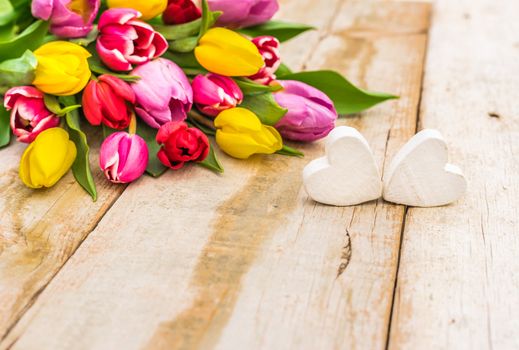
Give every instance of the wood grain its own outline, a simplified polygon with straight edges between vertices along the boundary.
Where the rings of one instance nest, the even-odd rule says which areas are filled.
[[[437,2],[431,35],[420,120],[420,128],[439,128],[450,146],[451,161],[462,166],[469,183],[468,194],[452,206],[434,209],[410,209],[406,221],[389,349],[519,349],[517,333],[519,326],[519,228],[518,224],[519,192],[519,104],[517,100],[519,65],[519,23],[516,18],[519,8],[519,2],[512,0],[495,1],[487,0],[463,1],[456,2],[443,0]]]
[[[310,202],[302,189],[301,170],[308,161],[322,155],[322,143],[302,146],[307,155],[305,159],[280,157],[254,157],[248,161],[238,161],[220,155],[226,168],[225,176],[217,176],[195,167],[167,174],[159,180],[145,178],[127,189],[0,345],[0,349],[105,349],[272,348],[276,349],[357,348],[381,349],[385,347],[395,280],[404,208],[379,202],[348,208],[327,207]],[[365,135],[373,149],[378,164],[383,169],[387,153],[393,154],[415,131],[428,26],[429,6],[425,4],[330,1],[323,7],[312,0],[284,0],[283,18],[316,24],[320,30],[288,44],[282,52],[293,67],[338,69],[364,87],[399,94],[400,100],[387,103],[364,114],[343,119],[341,123],[355,126]]]
[[[35,191],[25,187],[18,177],[18,165],[25,146],[18,143],[0,151],[0,187],[2,191],[0,198],[0,338],[1,340],[9,329],[32,303],[38,294],[59,270],[83,240],[94,228],[104,212],[108,209],[125,187],[114,186],[107,182],[98,167],[95,167],[95,180],[98,185],[99,195],[97,202],[93,203],[91,199],[75,181],[71,173],[66,176],[52,189]],[[96,154],[99,145],[94,145],[93,153]],[[97,164],[97,159],[94,155],[91,164]]]

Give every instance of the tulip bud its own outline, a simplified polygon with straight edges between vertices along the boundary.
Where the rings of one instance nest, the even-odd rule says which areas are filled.
[[[86,36],[92,30],[94,20],[97,15],[101,0],[84,0],[80,1],[72,0],[33,0],[31,6],[33,16],[50,22],[50,27],[49,31],[54,35],[65,38],[77,38]]]
[[[133,113],[131,107],[135,102],[135,95],[130,85],[118,78],[110,75],[100,75],[97,81],[90,81],[84,91],[82,100],[83,102],[83,109],[85,116],[90,123],[95,126],[103,124],[113,129],[120,130],[124,129],[128,127]]]
[[[145,141],[140,136],[133,134],[129,134],[125,132],[116,132],[107,137],[101,145],[100,156],[100,166],[108,180],[114,183],[130,183],[142,176],[148,166],[149,154],[148,149]]]
[[[186,122],[169,122],[163,125],[159,130],[156,137],[156,141],[161,147],[157,155],[158,159],[166,166],[172,169],[179,169],[183,167],[186,162],[192,161],[199,162],[204,160],[207,156],[209,152],[209,142],[207,136],[198,129],[194,128],[188,128]]]
[[[216,117],[221,111],[235,107],[241,103],[243,99],[243,94],[240,88],[231,78],[211,73],[204,75],[198,75],[192,82],[194,101],[201,112],[209,116]]]
[[[263,23],[269,21],[278,10],[279,8],[278,0],[208,0],[209,8],[213,11],[222,11],[223,13],[216,24],[223,26],[234,28],[247,27]]]
[[[69,135],[63,128],[50,128],[40,133],[36,138],[34,142],[29,145],[23,154],[20,164],[19,175],[24,184],[29,187],[35,189],[45,187],[50,188],[61,179],[70,168],[75,160],[77,152],[75,144],[69,140]]]
[[[30,143],[42,132],[47,129],[57,127],[60,123],[60,118],[47,109],[43,100],[44,94],[36,88],[30,86],[14,87],[6,92],[4,100],[4,105],[7,110],[11,111],[10,124],[13,132],[19,142]]]
[[[265,63],[264,67],[260,69],[258,73],[248,78],[255,81],[260,84],[269,85],[272,81],[276,79],[275,73],[279,67],[281,63],[280,52],[280,43],[277,38],[270,36],[261,36],[253,39],[252,41],[258,49]]]
[[[192,106],[193,98],[193,94],[191,86],[187,77],[180,67],[168,60],[161,58],[147,63],[136,68],[131,74],[141,78],[137,83],[131,84],[136,96],[136,112],[146,123],[152,127],[157,129],[162,125],[170,121],[181,121],[185,120]]]
[[[190,22],[195,20],[201,17],[201,11],[192,0],[169,0],[168,5],[165,11],[162,16],[164,23],[171,25],[176,25]]]
[[[241,159],[249,158],[251,155],[259,153],[264,154],[271,154],[281,150],[283,146],[281,136],[277,130],[270,126],[263,125],[257,116],[252,112],[243,108],[233,108],[221,112],[215,120],[215,127],[217,128],[216,137],[216,142],[224,152],[233,157]]]
[[[338,116],[333,103],[328,96],[319,90],[302,82],[286,80],[288,81],[277,81],[282,85],[284,89],[274,94],[275,99],[280,106],[289,110],[286,114],[275,126],[280,133],[286,138],[291,140],[309,142],[324,138],[334,128],[336,120]]]
[[[100,16],[98,27],[100,33],[97,40],[96,45],[97,52],[103,63],[113,70],[120,71],[128,71],[132,69],[132,65],[139,65],[147,62],[154,58],[161,56],[168,49],[168,44],[165,38],[159,33],[154,30],[152,26],[138,19],[141,15],[138,11],[126,8],[114,8],[106,11]]]
[[[167,4],[167,0],[108,0],[107,3],[109,8],[126,8],[133,9],[141,13],[143,20],[149,20],[161,14],[166,8]]]
[[[243,36],[233,31],[223,28],[212,28],[205,33],[200,40],[194,52],[197,60],[204,68],[211,72],[226,76],[248,76],[256,74],[264,65],[263,59],[255,45],[249,40]]]
[[[91,56],[87,50],[79,45],[70,42],[62,41],[55,41],[45,44],[34,51],[38,64],[35,73],[35,78],[32,84],[42,91],[49,94],[61,96],[67,96],[74,95],[84,89],[90,79],[91,75],[87,58]]]

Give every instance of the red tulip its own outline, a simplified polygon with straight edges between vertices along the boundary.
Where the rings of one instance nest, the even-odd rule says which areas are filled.
[[[209,142],[207,136],[198,129],[194,128],[189,128],[185,122],[178,122],[172,121],[161,126],[156,137],[156,141],[162,146],[157,155],[159,159],[164,165],[173,169],[179,169],[183,167],[186,162],[192,161],[199,162],[204,160],[207,156],[209,152]]]
[[[262,84],[267,85],[277,78],[275,74],[281,63],[281,59],[279,50],[280,48],[280,43],[278,39],[274,37],[270,36],[260,36],[253,39],[252,41],[258,49],[266,65],[256,74],[248,78]]]
[[[93,125],[98,125],[103,124],[113,129],[121,130],[128,127],[133,113],[131,107],[135,102],[135,94],[129,84],[118,78],[110,75],[100,75],[97,81],[90,81],[83,94],[83,107],[84,113],[88,121]]]
[[[168,0],[168,5],[165,11],[162,16],[164,23],[172,25],[187,23],[195,20],[201,17],[201,11],[192,0]]]
[[[7,111],[11,111],[10,124],[13,132],[19,142],[28,143],[33,142],[40,133],[50,128],[57,127],[60,123],[60,118],[47,109],[44,102],[44,93],[32,86],[21,86],[12,88],[6,92],[4,102],[5,107]]]
[[[233,79],[213,73],[209,73],[205,75],[199,75],[194,78],[192,82],[194,101],[201,112],[207,115],[215,117],[222,111],[228,109],[233,108],[242,103],[243,99],[243,93],[239,87]]]

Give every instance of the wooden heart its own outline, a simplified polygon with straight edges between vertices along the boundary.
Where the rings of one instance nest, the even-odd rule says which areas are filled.
[[[362,203],[380,198],[382,191],[382,180],[369,145],[363,136],[354,128],[342,126],[336,128],[327,136],[325,150],[326,156],[310,162],[303,171],[303,179],[305,188],[308,194],[313,200],[325,204],[339,206],[348,206]]]
[[[446,205],[456,201],[465,193],[467,185],[465,178],[460,168],[448,163],[448,155],[447,146],[440,132],[436,130],[426,129],[415,135],[398,153],[392,161],[384,179],[384,199],[391,202],[410,206],[423,207],[432,207]]]

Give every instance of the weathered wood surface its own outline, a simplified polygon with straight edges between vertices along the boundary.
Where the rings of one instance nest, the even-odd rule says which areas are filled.
[[[1,349],[186,348],[355,348],[382,349],[386,345],[405,208],[380,201],[353,208],[326,207],[309,201],[301,186],[301,169],[309,160],[321,155],[323,147],[319,144],[304,146],[308,158],[257,157],[245,162],[222,157],[227,173],[220,177],[193,166],[157,179],[144,178],[126,190],[50,283],[42,289],[74,249],[64,249],[69,235],[80,236],[71,246],[76,247],[88,232],[85,222],[95,226],[95,219],[72,217],[78,209],[70,208],[64,224],[77,226],[64,228],[59,235],[64,242],[56,241],[58,255],[42,254],[50,259],[45,278],[35,279],[39,287],[26,293],[36,300],[18,322],[9,313],[5,328],[13,326],[0,345]],[[415,3],[385,3],[329,1],[325,7],[312,0],[284,0],[281,17],[315,24],[319,30],[287,45],[284,51],[288,63],[294,67],[338,69],[364,87],[400,94],[400,100],[384,104],[361,116],[348,118],[342,122],[356,127],[368,138],[381,170],[389,159],[415,132],[428,27],[430,5]],[[91,204],[84,201],[80,210],[91,210]],[[68,177],[57,188],[72,180]],[[20,287],[16,296],[25,294]]]
[[[0,151],[0,186],[1,190],[0,201],[0,340],[32,303],[37,295],[48,283],[73,253],[81,242],[93,229],[104,213],[123,190],[122,187],[114,186],[103,180],[104,177],[97,166],[94,173],[100,195],[96,204],[78,185],[71,174],[63,178],[58,185],[49,190],[35,191],[26,188],[18,178],[18,163],[25,147],[18,143]],[[92,153],[97,154],[97,146]],[[98,162],[96,157],[93,161]]]
[[[519,12],[519,2],[514,0],[492,1],[488,0],[460,1],[441,0],[437,2],[431,32],[420,120],[420,127],[440,129],[450,146],[451,160],[461,165],[468,179],[469,187],[467,195],[455,205],[434,209],[410,209],[406,220],[391,331],[390,349],[519,349],[519,309],[519,212],[519,104],[517,99],[519,88],[519,23],[515,17]]]

